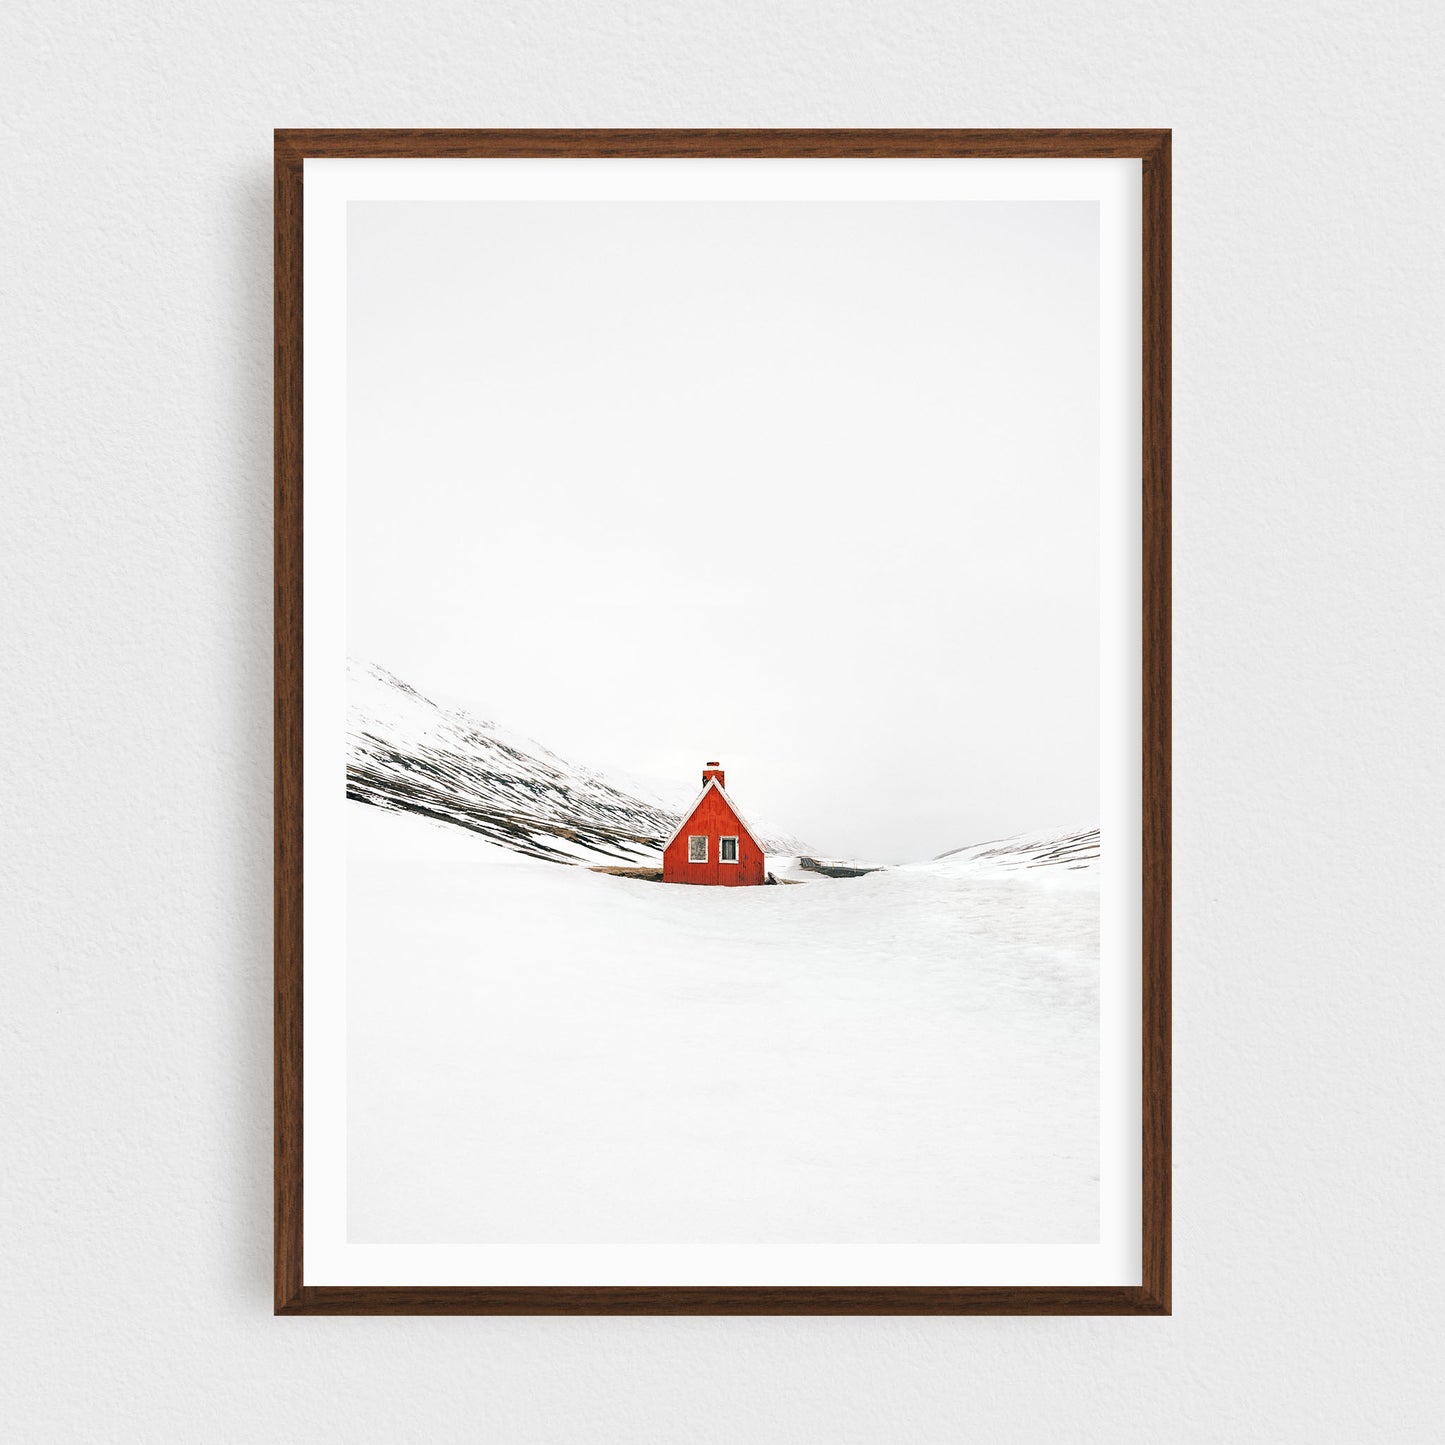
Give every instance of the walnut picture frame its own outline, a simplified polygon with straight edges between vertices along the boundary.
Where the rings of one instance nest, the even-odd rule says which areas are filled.
[[[287,1315],[368,1314],[587,1314],[1168,1315],[1171,1310],[1170,1275],[1171,1166],[1170,1061],[1171,1004],[1170,909],[1170,353],[1170,132],[1166,130],[378,130],[317,129],[275,131],[275,974],[274,979],[275,1313]],[[1114,163],[1133,207],[1119,211],[1121,231],[1090,264],[1103,276],[1097,307],[1082,299],[1078,353],[1110,357],[1108,335],[1127,332],[1115,350],[1130,378],[1116,405],[1129,433],[1110,454],[1107,419],[1099,425],[1101,463],[1082,457],[1081,475],[1112,465],[1126,476],[1117,504],[1099,503],[1103,542],[1100,608],[1119,605],[1130,639],[1117,653],[1119,686],[1105,703],[1102,746],[1130,801],[1105,814],[1104,888],[1119,886],[1121,903],[1104,906],[1103,945],[1122,981],[1094,1031],[1080,1033],[1098,1053],[1098,1067],[1115,1071],[1128,1138],[1113,1146],[1085,1141],[1097,1163],[1093,1187],[1102,1194],[1100,1239],[1107,1210],[1119,1218],[1116,1238],[1127,1242],[1128,1268],[1061,1264],[1053,1275],[1047,1251],[1011,1276],[1008,1260],[1034,1244],[1016,1238],[999,1245],[1000,1257],[972,1278],[919,1252],[895,1269],[885,1251],[926,1242],[880,1236],[881,1255],[855,1239],[861,1263],[829,1282],[826,1260],[844,1256],[818,1254],[816,1263],[788,1262],[798,1224],[774,1238],[761,1236],[763,1213],[738,1225],[743,1235],[775,1251],[776,1266],[755,1266],[751,1255],[715,1269],[671,1240],[633,1282],[624,1275],[628,1259],[648,1260],[642,1243],[602,1260],[603,1245],[586,1234],[560,1241],[550,1253],[546,1238],[523,1250],[527,1262],[489,1278],[477,1252],[453,1270],[441,1251],[416,1264],[385,1254],[401,1237],[391,1215],[361,1242],[381,1260],[374,1271],[348,1271],[359,1241],[347,1235],[348,1197],[354,1219],[369,1209],[346,1191],[348,1148],[358,1148],[346,1125],[346,1090],[362,1065],[354,1052],[348,1070],[345,1053],[349,1007],[353,1041],[369,1039],[373,1016],[347,1000],[345,911],[346,887],[345,846],[327,834],[316,814],[316,778],[346,806],[341,781],[342,642],[346,635],[344,591],[347,560],[369,535],[360,523],[346,552],[346,437],[355,463],[370,441],[348,432],[345,372],[366,340],[354,314],[348,331],[346,306],[354,307],[364,256],[347,250],[347,229],[390,198],[400,205],[451,205],[446,225],[463,205],[475,207],[475,229],[435,256],[479,255],[475,237],[495,225],[508,196],[490,192],[463,202],[444,190],[462,170],[451,163],[506,163],[477,174],[539,177],[525,204],[557,207],[546,167],[588,161],[590,168],[571,167],[581,189],[568,202],[598,215],[605,204],[646,205],[649,229],[670,201],[671,171],[645,196],[628,190],[646,162],[693,162],[682,196],[695,206],[718,206],[705,166],[739,177],[737,194],[767,205],[766,228],[779,224],[804,191],[793,192],[789,163],[810,163],[806,185],[822,185],[819,204],[842,204],[831,192],[830,166],[857,172],[859,161],[891,167],[888,195],[907,205],[945,201],[959,162],[975,163],[990,204],[1037,205],[1020,164],[1069,163],[1074,169],[1049,172],[1092,186],[1091,163]],[[883,888],[879,875],[890,865],[798,851],[803,887],[755,890],[771,909],[802,906],[796,900],[822,897],[818,889]],[[708,890],[666,889],[641,875],[662,872],[660,848],[656,867],[637,867],[630,856],[582,858],[588,889],[617,888],[644,901],[663,897],[674,911]],[[655,1191],[670,1169],[685,1170],[689,1163],[671,1146],[645,1169],[634,1165],[646,1156],[646,1142],[629,1138],[617,1147],[610,1162],[620,1190]],[[749,871],[751,836],[764,833],[730,810],[712,854],[697,853],[716,876],[718,861],[743,865],[723,872],[726,883]],[[539,393],[537,405],[572,406],[566,346],[552,346],[526,383]],[[387,162],[397,188],[338,189],[321,212],[322,176],[350,174],[316,164]],[[380,792],[348,783],[353,802],[385,803],[364,812],[368,825],[402,806],[394,779]],[[678,270],[684,284],[703,290],[718,283],[718,267],[698,261]],[[911,1159],[920,1190],[931,1187],[927,1152],[936,1135],[921,1135]],[[419,256],[427,257],[439,223],[429,211],[413,227]],[[818,1171],[817,1180],[847,1178],[841,1161],[854,1156],[841,1145]],[[1100,324],[1103,341],[1094,338],[1095,315],[1122,287],[1127,306]],[[452,383],[442,374],[416,383],[429,407]],[[416,1168],[420,1155],[394,1150],[383,1167],[399,1175]],[[703,796],[726,795],[717,753],[708,754],[707,768],[718,768],[715,781],[704,775]],[[660,318],[687,310],[685,292],[674,291],[654,309]],[[356,256],[351,285],[328,270],[332,257]],[[757,880],[787,882],[768,847],[768,861],[757,863]],[[464,1102],[468,1117],[476,1113],[479,1098],[507,1108],[491,1084]],[[788,406],[764,399],[772,427],[787,429]],[[419,826],[433,826],[446,812],[430,793]],[[886,271],[890,232],[866,241]],[[409,456],[411,420],[399,424],[395,456]],[[389,297],[374,308],[408,318],[410,302]],[[485,494],[491,474],[477,461],[467,483]],[[936,293],[950,273],[941,267],[917,284]],[[867,304],[884,308],[899,282],[891,279]],[[438,1252],[448,1247],[444,1220],[427,1237]],[[724,430],[746,429],[750,419],[732,407]],[[563,1153],[548,1166],[559,1179],[575,1166]],[[759,230],[758,254],[765,269],[772,230]],[[750,894],[728,887],[726,907],[741,907]],[[878,1199],[898,1197],[896,1182],[879,1180]],[[715,211],[689,213],[687,237]],[[331,513],[308,509],[323,494],[335,496]],[[539,861],[548,889],[564,871]],[[399,965],[390,989],[404,988],[411,973]],[[701,335],[712,322],[689,314],[687,325]],[[935,399],[898,403],[935,409],[949,403]],[[1109,280],[1109,244],[1123,257]],[[621,191],[607,191],[613,174],[629,177]],[[569,219],[568,248],[591,244],[578,238]],[[1111,734],[1108,718],[1126,716],[1128,725]],[[352,1129],[364,1127],[365,1109],[353,1111]],[[520,271],[509,284],[514,291],[530,284]],[[730,997],[745,988],[746,974],[730,984]],[[634,231],[620,227],[619,255]],[[890,337],[897,338],[896,318],[883,318]],[[478,391],[457,386],[469,407]],[[801,630],[816,628],[819,620],[809,612]],[[313,670],[324,651],[330,672]],[[688,1014],[689,1026],[713,1014]],[[846,306],[847,286],[832,293]],[[585,1261],[570,1277],[568,1260]],[[585,1262],[591,1249],[598,1251],[595,1267]],[[744,780],[727,784],[740,797]],[[483,253],[475,263],[483,271],[490,264]],[[940,1042],[938,1057],[947,1062],[947,1045]],[[677,824],[686,844],[686,815]],[[558,1087],[582,1090],[580,1079]],[[1077,434],[1092,437],[1090,420]],[[822,1193],[807,1207],[818,1213]],[[1107,1119],[1098,1137],[1110,1138]],[[1080,567],[1101,565],[1085,556]],[[898,225],[912,225],[910,210]],[[843,1029],[859,1027],[850,1015]],[[411,259],[405,274],[419,270]],[[865,980],[848,988],[873,987]]]

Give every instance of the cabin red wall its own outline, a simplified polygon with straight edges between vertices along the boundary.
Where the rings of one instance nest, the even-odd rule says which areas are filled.
[[[765,859],[760,845],[748,834],[735,813],[716,789],[709,789],[678,835],[664,852],[663,872],[664,882],[732,886],[762,885],[765,878]],[[707,834],[709,843],[707,864],[688,863],[688,838],[690,834]],[[739,861],[735,864],[719,862],[719,837],[738,836]]]

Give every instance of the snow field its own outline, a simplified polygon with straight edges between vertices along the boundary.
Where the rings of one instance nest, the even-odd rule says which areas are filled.
[[[349,805],[348,1109],[349,1233],[353,1242],[1082,1242],[1096,1239],[1098,1210],[1097,869],[1010,871],[965,856],[795,887],[728,889],[672,887],[529,859],[441,823]]]

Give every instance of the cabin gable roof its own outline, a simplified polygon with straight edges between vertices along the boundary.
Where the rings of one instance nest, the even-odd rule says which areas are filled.
[[[662,846],[664,852],[684,832],[710,791],[715,789],[736,819],[741,829],[746,832],[759,851],[765,851],[757,833],[746,820],[716,778],[710,778],[684,814],[682,820]]]

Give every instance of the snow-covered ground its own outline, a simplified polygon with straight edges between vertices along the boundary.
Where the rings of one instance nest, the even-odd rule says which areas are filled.
[[[672,887],[529,858],[457,827],[354,803],[349,806],[349,1236],[355,1242],[1083,1242],[1098,1238],[1098,860],[1069,845],[1064,866],[1026,866],[1000,845],[841,880],[769,862],[807,886],[742,889]]]

